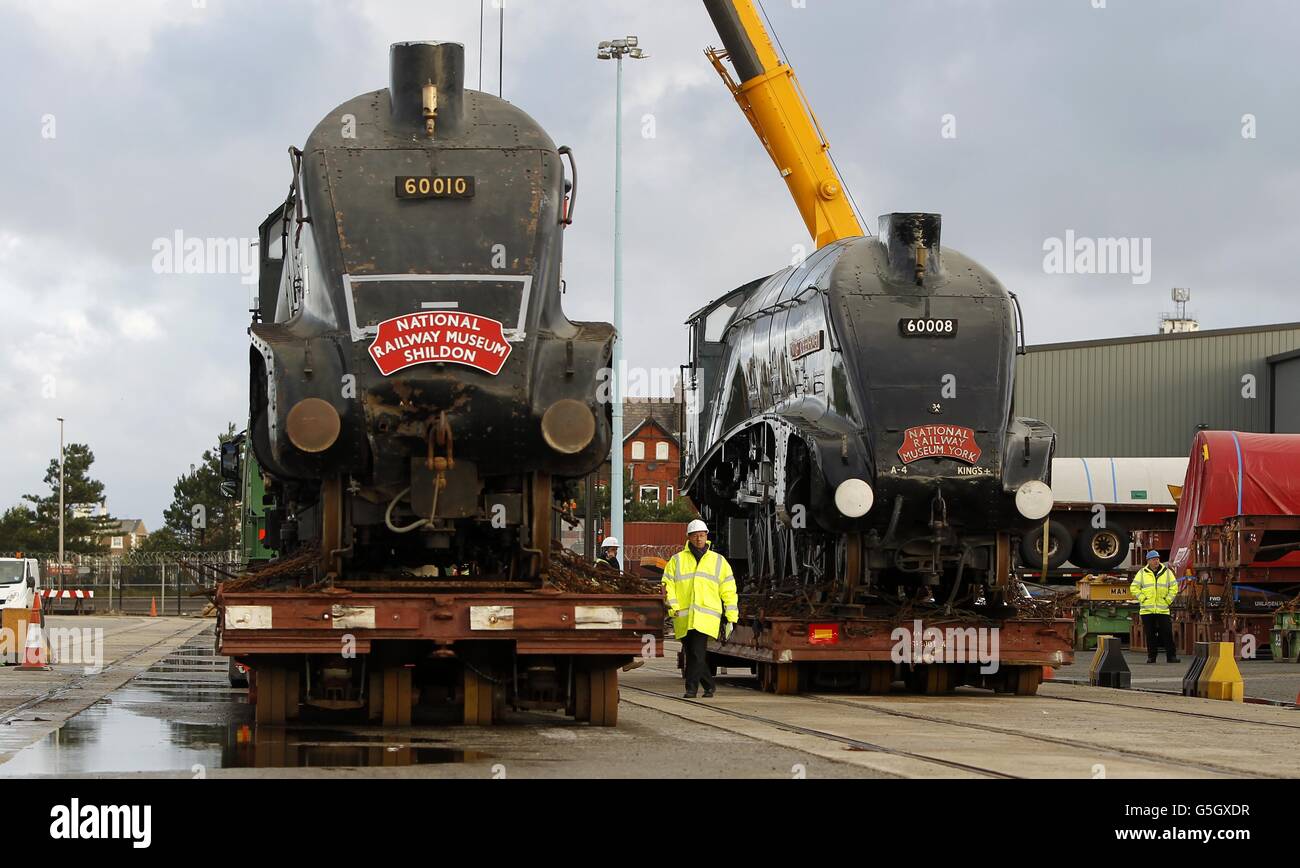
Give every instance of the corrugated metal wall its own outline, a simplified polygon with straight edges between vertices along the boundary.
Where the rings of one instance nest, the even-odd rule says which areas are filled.
[[[1273,366],[1274,384],[1274,394],[1276,398],[1276,412],[1274,420],[1274,430],[1279,433],[1300,433],[1300,357],[1279,362]]]
[[[1300,348],[1300,325],[1290,324],[1273,328],[1211,331],[1187,336],[1156,336],[1138,341],[1046,345],[1018,358],[1016,414],[1045,420],[1058,431],[1057,456],[1118,457],[1186,456],[1199,423],[1213,430],[1270,431],[1269,356]],[[1255,375],[1254,399],[1243,397],[1243,375]]]

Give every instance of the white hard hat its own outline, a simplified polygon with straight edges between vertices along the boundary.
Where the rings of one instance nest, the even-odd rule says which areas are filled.
[[[619,547],[619,543],[617,539],[611,536],[604,539],[601,544],[601,548],[615,547]]]
[[[708,532],[708,528],[706,524],[703,520],[697,519],[690,522],[687,529],[687,535],[699,532]]]

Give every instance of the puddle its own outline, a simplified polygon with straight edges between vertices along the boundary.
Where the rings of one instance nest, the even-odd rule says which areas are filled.
[[[383,767],[466,762],[488,758],[486,754],[449,748],[443,741],[394,734],[370,735],[335,729],[304,727],[256,727],[250,720],[253,709],[245,704],[231,704],[229,697],[187,696],[179,702],[176,694],[126,687],[74,717],[47,738],[20,751],[0,767],[0,777],[179,771],[198,773],[199,768]],[[217,721],[234,716],[239,720]]]
[[[144,772],[183,772],[191,774],[218,768],[388,767],[469,762],[489,758],[485,753],[455,749],[439,740],[392,733],[366,734],[325,726],[258,727],[252,723],[253,710],[242,691],[232,691],[227,684],[224,661],[215,677],[213,667],[194,660],[188,679],[178,678],[177,657],[212,655],[203,648],[175,651],[169,658],[67,721],[63,727],[0,764],[0,778],[42,775],[83,775]]]

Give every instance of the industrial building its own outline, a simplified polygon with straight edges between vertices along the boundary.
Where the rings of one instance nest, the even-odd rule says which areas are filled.
[[[1016,414],[1044,420],[1058,431],[1057,455],[1063,457],[1149,457],[1186,455],[1197,430],[1231,430],[1267,433],[1300,433],[1300,323],[1269,325],[1030,346],[1019,361],[1015,393]]]

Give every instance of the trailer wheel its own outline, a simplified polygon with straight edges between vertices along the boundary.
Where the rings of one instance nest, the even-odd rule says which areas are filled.
[[[591,693],[590,710],[590,723],[594,726],[603,726],[612,727],[617,725],[619,696],[618,683],[618,668],[596,670],[590,674]]]
[[[858,688],[860,692],[872,694],[887,694],[891,691],[893,680],[893,668],[894,664],[881,662],[867,662],[862,665],[859,674]]]
[[[926,664],[914,667],[905,672],[905,681],[910,691],[926,695],[935,695],[951,693],[953,689],[954,675],[952,664],[939,664]]]
[[[795,663],[760,663],[760,681],[765,691],[781,695],[793,695],[798,693],[800,689],[799,665]]]
[[[575,720],[581,722],[591,720],[591,672],[584,670],[579,670],[574,673],[574,696]]]
[[[1042,668],[1037,666],[1008,667],[1004,675],[1004,692],[1013,693],[1018,696],[1034,696],[1037,692],[1042,678]]]
[[[1109,521],[1106,527],[1100,528],[1088,527],[1080,533],[1075,543],[1073,558],[1074,563],[1086,568],[1108,571],[1120,565],[1128,556],[1130,544],[1130,537],[1126,529]]]
[[[259,668],[256,674],[256,691],[255,720],[257,724],[274,725],[283,725],[287,719],[295,719],[298,715],[299,694],[297,670],[279,666],[267,666]]]
[[[468,726],[490,726],[493,722],[493,684],[467,666],[464,670],[464,706],[463,723]]]
[[[382,706],[382,726],[387,727],[410,726],[413,702],[412,679],[412,669],[404,666],[389,667],[383,671]]]
[[[1071,553],[1073,541],[1070,531],[1058,522],[1050,522],[1047,569],[1056,569],[1068,559]],[[1043,553],[1042,544],[1043,530],[1041,525],[1025,533],[1022,538],[1020,548],[1022,566],[1030,570],[1041,569],[1043,562]]]

